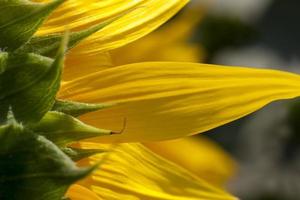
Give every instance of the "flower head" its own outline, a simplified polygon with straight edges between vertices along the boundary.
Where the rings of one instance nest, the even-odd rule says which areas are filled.
[[[186,4],[188,0],[126,0],[94,1],[56,0],[45,3],[34,3],[30,1],[1,1],[0,8],[4,23],[0,28],[5,39],[0,44],[8,44],[10,51],[1,54],[2,75],[1,81],[12,90],[2,89],[1,110],[4,125],[0,127],[0,134],[4,159],[11,158],[11,151],[16,155],[17,163],[10,159],[9,165],[0,165],[0,171],[4,173],[4,182],[15,183],[16,178],[10,166],[24,179],[34,186],[47,183],[34,192],[26,189],[28,185],[14,186],[19,191],[26,191],[26,195],[40,196],[36,191],[45,192],[42,196],[54,195],[58,200],[71,184],[95,170],[91,176],[75,185],[69,191],[70,198],[110,199],[168,199],[172,200],[191,199],[207,199],[218,200],[237,199],[221,189],[210,185],[191,172],[153,153],[143,145],[134,143],[128,144],[124,142],[142,142],[157,141],[178,138],[203,132],[240,118],[275,100],[293,98],[300,95],[300,75],[280,71],[234,67],[182,62],[147,62],[116,66],[111,65],[108,51],[125,45],[147,34],[169,19]],[[62,5],[33,37],[35,31],[49,14],[62,3]],[[68,50],[63,82],[60,85],[64,53]],[[88,168],[78,168],[73,161],[79,161],[79,164],[96,164]],[[12,10],[15,16],[2,14],[5,9]],[[112,149],[106,143],[123,142]],[[70,30],[69,37],[62,33],[67,26]],[[10,40],[17,38],[17,43],[9,43],[6,39]],[[10,191],[6,193],[10,197],[15,194]],[[33,161],[31,155],[35,155],[38,159]],[[21,147],[23,140],[27,145]],[[17,146],[20,151],[14,151]],[[19,13],[21,7],[25,9]]]

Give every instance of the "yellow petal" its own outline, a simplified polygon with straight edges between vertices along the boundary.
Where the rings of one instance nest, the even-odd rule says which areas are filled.
[[[117,0],[103,1],[93,0],[85,1],[69,0],[62,5],[50,18],[43,27],[39,30],[38,34],[41,35],[64,31],[67,27],[73,30],[80,30],[84,28],[104,21],[108,19],[126,13],[122,17],[104,28],[82,42],[78,47],[78,54],[81,49],[81,53],[95,53],[101,51],[113,49],[124,45],[142,37],[152,31],[165,22],[180,10],[189,0]],[[84,45],[84,49],[79,47]]]
[[[142,141],[170,139],[200,133],[240,118],[254,111],[275,100],[293,98],[300,95],[300,76],[295,74],[273,70],[269,70],[237,67],[230,67],[190,63],[152,63],[141,63],[122,66],[109,69],[63,84],[58,97],[82,102],[117,103],[118,105],[83,116],[82,120],[92,125],[110,130],[121,130],[125,118],[127,122],[123,134],[101,137],[98,141]]]
[[[66,196],[72,200],[101,200],[101,198],[97,196],[94,192],[82,186],[78,185],[72,185],[69,189],[66,195]]]
[[[207,181],[208,183],[224,187],[234,175],[236,171],[236,164],[233,158],[214,142],[203,136],[199,137],[190,137],[168,141],[147,143],[144,145],[146,146],[156,153],[173,162],[181,166],[197,175],[201,178]]]
[[[236,199],[236,198],[221,190],[213,187],[182,168],[154,154],[141,145],[139,144],[122,144],[115,147],[115,149],[105,158],[100,168],[83,184],[88,187],[88,186],[103,199],[116,200],[124,199],[129,200],[137,200],[139,199],[146,200],[230,200]],[[108,145],[91,143],[84,143],[81,145],[85,148],[97,148],[106,149]],[[91,163],[94,163],[102,159],[105,155],[101,154],[91,158]]]
[[[199,45],[188,44],[181,42],[183,43],[176,43],[172,44],[160,49],[157,53],[156,56],[152,56],[154,57],[149,59],[149,58],[145,61],[167,61],[186,62],[193,62],[197,63],[202,61],[200,60],[204,60],[204,53],[203,49],[200,48]],[[156,53],[152,54],[152,55],[156,55],[154,54]]]
[[[86,75],[95,73],[101,70],[103,70],[109,68],[113,66],[111,58],[109,54],[110,53],[105,52],[101,53],[88,55],[84,55],[76,54],[77,48],[75,48],[70,51],[66,57],[65,64],[65,66],[63,74],[63,79],[64,81],[68,81],[76,79]]]
[[[187,62],[198,62],[202,60],[204,56],[203,49],[199,48],[199,46],[191,44],[187,44],[184,42],[178,42],[173,44],[169,44],[165,46],[160,45],[161,38],[168,37],[165,35],[161,35],[160,39],[152,38],[148,40],[147,37],[142,39],[137,42],[135,42],[122,48],[117,49],[113,52],[111,52],[112,57],[112,61],[114,65],[121,65],[140,62],[155,61],[166,61]],[[135,53],[129,54],[125,52],[133,52]]]
[[[182,11],[184,12],[177,16],[170,22],[166,24],[162,27],[156,31],[130,44],[120,48],[111,51],[113,63],[116,65],[121,65],[138,62],[153,61],[176,61],[195,62],[199,62],[203,53],[202,49],[200,49],[198,44],[196,45],[189,42],[188,41],[191,37],[194,30],[196,26],[201,20],[203,16],[204,12],[202,8],[197,8],[196,10],[189,8]],[[129,52],[135,52],[133,53],[127,53]]]

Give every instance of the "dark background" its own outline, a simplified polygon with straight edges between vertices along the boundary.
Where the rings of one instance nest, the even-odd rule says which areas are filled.
[[[240,169],[237,175],[229,184],[229,190],[244,200],[296,200],[300,199],[300,109],[300,99],[271,104],[259,111],[244,118],[206,133],[207,136],[216,141],[228,151],[239,163]],[[273,0],[260,17],[253,16],[253,20],[244,20],[242,16],[231,15],[226,12],[222,13],[222,8],[218,8],[218,12],[208,12],[204,20],[199,25],[192,40],[204,46],[207,56],[204,62],[218,64],[276,68],[289,71],[300,72],[300,29],[300,0]]]

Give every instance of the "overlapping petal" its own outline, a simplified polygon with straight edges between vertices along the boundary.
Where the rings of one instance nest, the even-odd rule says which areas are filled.
[[[222,148],[212,141],[207,138],[203,136],[189,137],[179,139],[160,142],[155,142],[143,144],[159,155],[181,166],[197,175],[201,178],[207,181],[208,183],[223,187],[234,175],[237,169],[236,163],[231,156],[227,153]]]
[[[180,10],[189,0],[116,0],[104,1],[92,0],[86,1],[68,0],[50,18],[43,27],[39,30],[38,34],[42,35],[65,31],[66,27],[72,30],[81,30],[87,27],[117,16],[121,16],[120,18],[90,37],[75,48],[76,54],[88,54],[97,53],[101,51],[113,49],[122,46],[135,40],[149,33],[165,22]],[[84,46],[86,48],[80,48]]]
[[[164,61],[199,62],[203,59],[204,54],[202,49],[197,45],[188,41],[192,36],[193,32],[195,28],[199,23],[202,19],[204,14],[204,8],[198,6],[196,10],[195,8],[189,7],[178,15],[171,21],[150,34],[138,40],[123,47],[114,50],[110,52],[112,56],[113,63],[116,65],[122,65],[131,63],[151,61]],[[129,52],[135,52],[133,53],[127,53]]]
[[[85,76],[89,74],[92,74],[97,72],[108,68],[113,67],[113,65],[110,54],[108,52],[104,52],[96,54],[88,55],[74,55],[74,51],[70,51],[68,55],[66,57],[65,65],[63,73],[63,81],[67,81],[74,80],[81,77]]]
[[[136,200],[140,199],[145,200],[226,200],[232,200],[236,198],[221,190],[213,187],[182,168],[154,154],[140,144],[122,144],[115,147],[113,152],[109,153],[108,157],[104,158],[103,163],[100,168],[90,177],[86,181],[82,183],[85,187],[89,187],[103,199],[118,200],[122,199],[131,200]],[[82,143],[83,148],[94,148],[109,149],[109,145],[92,143]],[[90,161],[94,163],[102,159],[105,154],[99,154],[98,156],[94,156]]]
[[[123,141],[121,142],[135,141],[164,140],[200,133],[240,118],[254,111],[275,100],[293,98],[300,95],[300,76],[295,74],[273,70],[268,70],[238,67],[230,67],[188,63],[141,63],[121,66],[109,69],[87,76],[63,84],[58,97],[82,102],[115,103],[118,104],[110,108],[85,115],[81,119],[89,124],[110,130],[120,130],[124,125],[124,120],[126,119],[125,129],[122,134],[102,137],[97,140],[101,142]]]

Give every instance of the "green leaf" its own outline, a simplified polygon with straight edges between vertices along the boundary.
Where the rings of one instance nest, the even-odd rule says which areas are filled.
[[[52,109],[54,111],[62,112],[63,113],[74,116],[75,117],[91,112],[106,108],[113,106],[113,104],[97,104],[81,103],[72,101],[56,100],[56,101]]]
[[[113,132],[109,130],[100,129],[87,125],[75,118],[69,115],[62,113],[54,111],[50,111],[45,114],[41,121],[31,126],[30,128],[39,134],[43,135],[57,145],[64,148],[67,144],[81,140],[100,136],[113,134]]]
[[[34,3],[30,1],[26,0],[0,0],[0,48],[5,51],[11,51],[15,50],[25,44],[33,35],[41,25],[42,23],[51,13],[56,8],[66,0],[54,0],[48,3]]]
[[[0,68],[1,73],[0,74],[0,121],[3,122],[8,111],[9,107],[11,107],[17,120],[23,123],[32,123],[40,120],[46,112],[52,108],[55,101],[55,97],[60,85],[66,42],[62,46],[57,55],[55,60],[45,57],[33,54],[25,54],[3,53],[0,54],[1,65]]]
[[[25,44],[22,48],[18,49],[18,52],[33,52],[42,55],[50,57],[53,57],[57,51],[60,45],[60,43],[64,35],[65,34],[59,33],[58,34],[54,34],[50,35],[33,37],[29,42]],[[115,20],[115,18],[112,19],[108,21],[91,27],[81,31],[75,32],[71,32],[69,38],[68,50],[69,49],[71,49],[84,39],[96,32],[100,30]]]
[[[35,200],[61,200],[69,186],[78,180],[84,177],[94,170],[96,166],[89,168],[78,168],[75,163],[56,146],[44,137],[38,135],[18,124],[11,116],[7,124],[0,126],[0,200],[22,200],[26,199]]]

